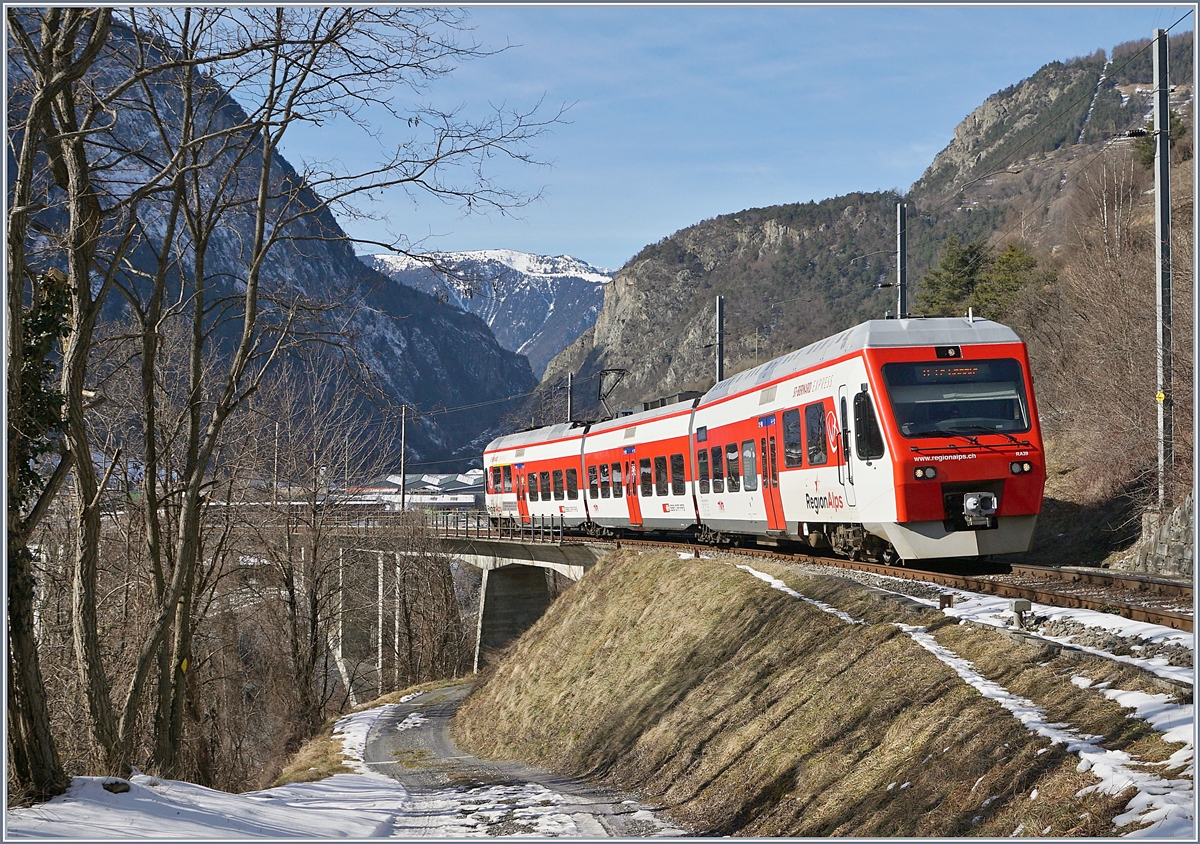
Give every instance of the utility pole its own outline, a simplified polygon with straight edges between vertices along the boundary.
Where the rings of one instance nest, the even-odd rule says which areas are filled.
[[[907,295],[906,247],[906,206],[902,202],[897,204],[897,283],[898,287],[897,318],[902,319],[907,318],[908,314]]]
[[[1157,312],[1157,388],[1156,399],[1158,407],[1158,507],[1160,513],[1165,515],[1166,497],[1166,475],[1174,463],[1173,434],[1171,276],[1170,166],[1169,125],[1168,32],[1155,28],[1153,35],[1156,43],[1153,56],[1154,100],[1156,240]]]
[[[567,401],[566,420],[569,424],[573,418],[573,405],[572,401],[573,397],[573,373],[568,372],[567,395]]]
[[[406,427],[407,405],[402,405],[401,453],[401,464],[400,468],[401,484],[401,512],[405,511],[406,507]]]
[[[724,379],[724,315],[723,296],[717,295],[716,300],[716,378],[717,384]]]

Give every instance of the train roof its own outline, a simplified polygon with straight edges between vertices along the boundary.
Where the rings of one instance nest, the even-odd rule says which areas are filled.
[[[589,435],[605,431],[627,427],[645,422],[661,417],[669,416],[690,411],[696,402],[696,398],[679,402],[675,402],[624,416],[619,416],[593,424],[589,431]]]
[[[981,318],[917,318],[870,320],[719,382],[700,399],[701,405],[795,374],[861,349],[911,346],[964,345],[1021,342],[1012,328]]]
[[[570,437],[574,432],[582,436],[585,427],[577,423],[561,423],[502,436],[490,442],[485,448],[485,453],[508,448],[518,448],[524,445],[539,444]]]

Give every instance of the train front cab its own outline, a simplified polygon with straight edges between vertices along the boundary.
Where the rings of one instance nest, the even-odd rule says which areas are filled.
[[[896,522],[864,525],[870,532],[886,537],[902,559],[1019,553],[1028,550],[1041,505],[1046,473],[1044,453],[1025,346],[1019,342],[927,347],[865,349],[877,410],[892,459],[896,497]]]

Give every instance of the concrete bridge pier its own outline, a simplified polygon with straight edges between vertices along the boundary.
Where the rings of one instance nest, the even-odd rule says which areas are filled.
[[[464,537],[441,537],[438,550],[482,571],[482,577],[474,668],[476,672],[491,654],[504,648],[525,632],[542,616],[558,592],[556,577],[577,582],[607,551],[581,544],[528,542]],[[382,694],[389,668],[394,676],[399,656],[395,651],[401,638],[401,559],[407,552],[390,547],[372,547],[356,536],[338,550],[339,606],[331,642],[338,668],[355,701],[377,690]],[[394,619],[390,618],[388,610],[394,610]]]
[[[547,576],[554,577],[549,569],[527,565],[508,565],[502,567],[483,570],[477,641],[474,659],[474,669],[477,673],[488,653],[498,651],[517,639],[542,616],[552,601],[552,588]]]
[[[443,538],[442,544],[446,552],[483,571],[474,668],[476,672],[487,660],[488,654],[507,646],[532,626],[554,600],[556,574],[577,582],[605,553],[597,548],[581,545],[458,538]]]

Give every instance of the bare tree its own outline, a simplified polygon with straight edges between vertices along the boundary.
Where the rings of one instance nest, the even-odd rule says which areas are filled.
[[[326,717],[337,690],[329,681],[336,668],[331,662],[330,645],[338,611],[341,558],[333,533],[350,519],[357,519],[350,504],[352,487],[384,470],[380,455],[390,450],[376,447],[394,434],[369,421],[361,397],[356,395],[347,378],[336,370],[322,382],[316,373],[328,370],[328,357],[301,348],[247,408],[244,421],[256,454],[260,486],[254,499],[264,506],[246,511],[245,518],[260,552],[269,563],[274,576],[263,584],[276,599],[265,602],[279,608],[278,627],[286,640],[287,687],[292,698],[290,750],[316,732]]]
[[[56,291],[66,292],[62,274],[35,273],[26,260],[26,246],[35,212],[45,204],[37,175],[49,155],[56,182],[79,185],[74,144],[65,143],[58,120],[73,105],[72,90],[88,71],[106,41],[111,20],[110,10],[58,9],[46,11],[35,41],[15,19],[16,11],[9,10],[8,24],[28,65],[26,113],[10,137],[16,163],[8,216],[7,295],[7,403],[9,418],[9,446],[7,456],[8,619],[9,738],[16,784],[43,797],[60,792],[67,784],[50,730],[32,625],[33,583],[28,537],[37,526],[71,465],[65,449],[47,484],[38,483],[30,465],[40,452],[39,443],[59,427],[59,415],[37,407],[30,389],[42,389],[48,379],[44,364],[59,334],[67,333],[64,307],[54,305]],[[73,294],[74,315],[87,327],[89,284]],[[75,270],[89,248],[85,237],[74,240],[70,256]],[[71,206],[71,214],[90,214],[84,189],[80,203]],[[42,324],[39,338],[28,330],[48,318],[60,324],[50,329]],[[70,366],[63,364],[64,379]],[[29,373],[38,377],[30,384]]]
[[[166,8],[124,9],[107,40],[109,13],[70,18],[76,34],[90,22],[95,34],[84,52],[49,49],[63,20],[58,10],[10,13],[9,30],[26,64],[29,108],[22,125],[35,127],[27,195],[40,185],[53,186],[60,216],[43,215],[42,241],[55,245],[49,254],[30,254],[30,202],[17,202],[27,215],[9,229],[24,250],[9,254],[23,278],[36,276],[29,268],[63,263],[73,305],[63,347],[62,385],[67,451],[75,463],[73,644],[93,729],[110,771],[128,771],[147,682],[156,675],[158,708],[153,769],[176,774],[191,686],[189,674],[206,546],[204,512],[221,478],[220,461],[228,420],[259,391],[278,356],[297,341],[345,342],[347,316],[286,283],[283,244],[318,263],[323,245],[344,239],[329,212],[355,213],[358,199],[386,187],[502,213],[531,199],[494,184],[487,174],[487,161],[499,155],[530,162],[527,143],[557,118],[500,107],[479,120],[425,106],[404,112],[388,92],[405,86],[417,93],[460,61],[487,54],[462,38],[465,19],[453,10]],[[134,453],[141,472],[144,547],[158,612],[143,633],[119,709],[112,700],[97,618],[102,499],[121,455]],[[375,165],[358,174],[310,164],[298,174],[277,153],[291,126],[340,118],[369,131],[368,112],[382,113],[400,142]],[[106,431],[110,441],[98,448],[89,380],[98,317],[114,288],[133,323],[125,343],[114,342],[107,353],[137,369],[138,425]],[[164,337],[183,337],[179,348],[164,356]],[[404,252],[412,246],[399,236],[385,247]],[[340,306],[350,291],[336,291]]]
[[[1144,193],[1148,181],[1127,148],[1106,151],[1082,176],[1072,212],[1073,231],[1064,251],[1058,284],[1029,289],[1013,320],[1030,343],[1037,371],[1039,406],[1048,431],[1070,435],[1069,449],[1087,471],[1079,473],[1093,485],[1087,493],[1096,498],[1148,489],[1157,465],[1155,449],[1156,411],[1153,392],[1156,338],[1153,213]],[[1190,406],[1191,360],[1189,355],[1174,355],[1178,442],[1177,461],[1170,483],[1172,500],[1179,502],[1191,484]],[[1175,323],[1177,349],[1190,347],[1190,261],[1175,263]],[[1183,186],[1173,203],[1184,220],[1191,217],[1189,181],[1181,180]],[[1190,226],[1176,226],[1175,248],[1180,255],[1191,256]]]

